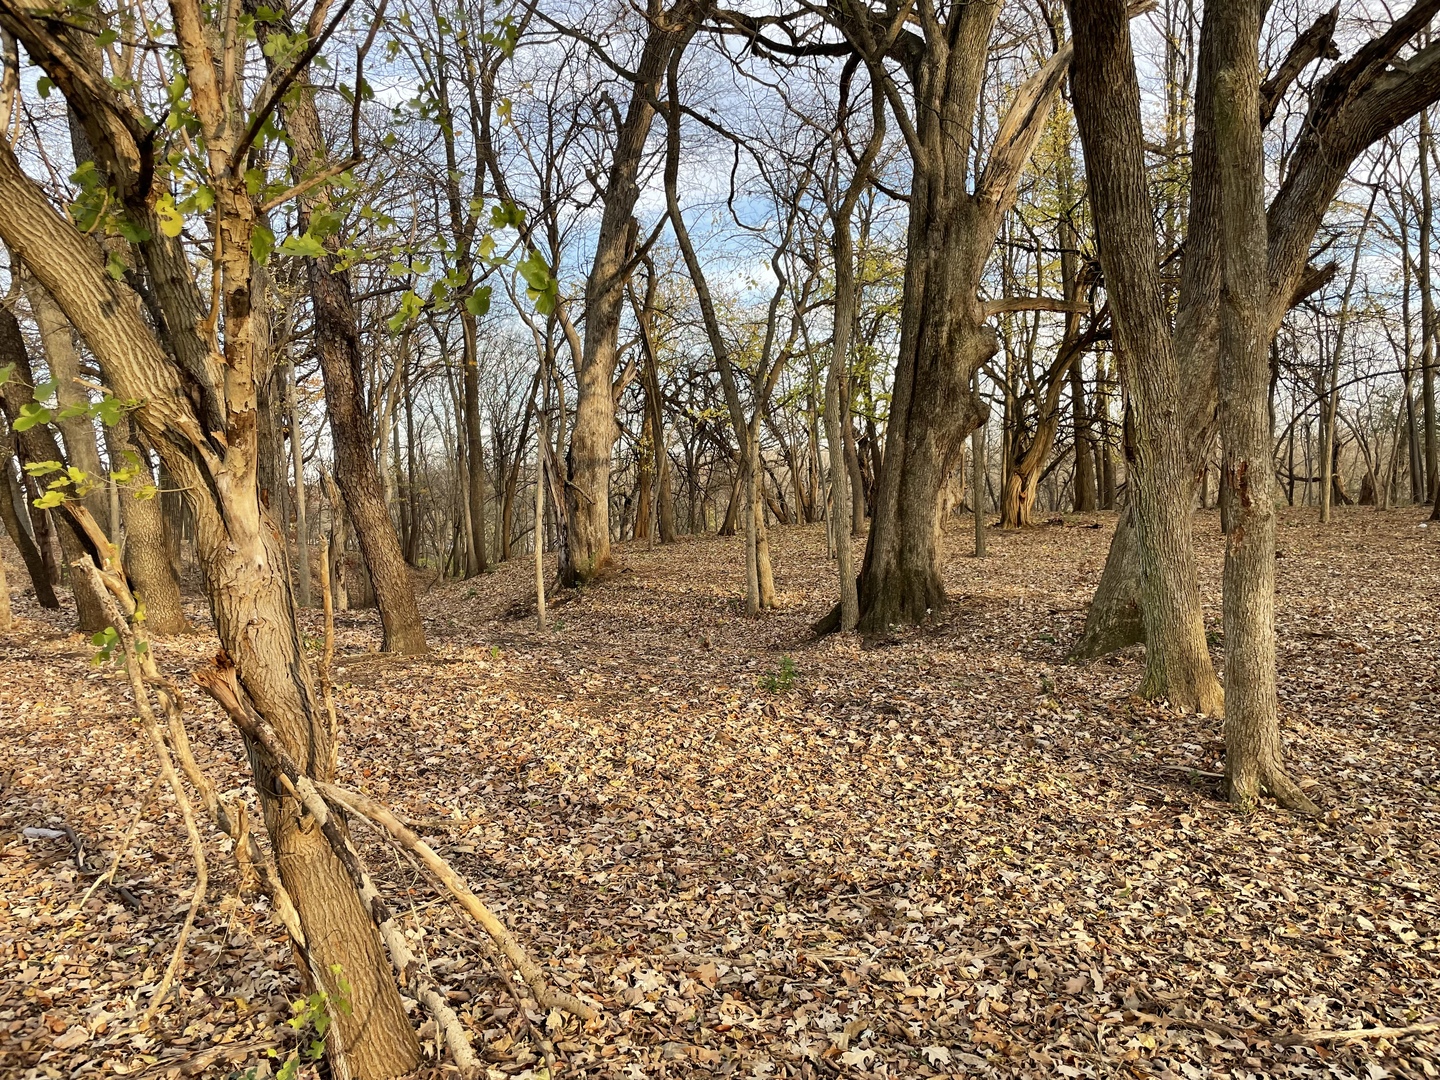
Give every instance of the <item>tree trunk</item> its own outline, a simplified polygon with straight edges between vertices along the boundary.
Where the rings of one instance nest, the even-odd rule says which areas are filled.
[[[14,154],[0,142],[0,236],[29,267],[91,348],[117,398],[141,402],[132,415],[146,441],[156,448],[195,512],[197,554],[210,596],[218,639],[255,710],[276,729],[288,753],[313,777],[334,775],[334,737],[314,692],[296,621],[280,537],[259,505],[255,476],[254,359],[248,338],[250,242],[254,210],[239,176],[211,176],[216,188],[215,219],[231,241],[219,254],[225,334],[223,357],[213,337],[205,340],[200,322],[170,328],[188,335],[205,364],[183,374],[181,362],[161,345],[134,292],[108,275],[98,246],[53,210],[42,190],[22,172]],[[332,989],[337,968],[348,983],[350,1008],[335,1015],[329,1052],[336,1075],[361,1080],[389,1080],[416,1067],[420,1049],[368,913],[321,832],[302,821],[295,799],[276,799],[277,783],[252,747],[250,756],[281,878],[301,920],[315,974]],[[224,428],[217,433],[200,422],[187,380],[193,377],[213,405]],[[197,70],[193,44],[204,36],[196,14],[180,35]]]
[[[310,545],[307,514],[308,496],[304,473],[303,436],[299,413],[298,390],[293,362],[287,362],[285,368],[287,405],[288,409],[291,468],[293,473],[295,514],[297,601],[299,608],[311,607]]]
[[[1226,788],[1231,802],[1252,806],[1264,791],[1289,808],[1315,813],[1316,808],[1284,771],[1279,727],[1275,646],[1275,503],[1270,392],[1266,223],[1264,194],[1265,166],[1259,107],[1259,41],[1266,0],[1235,0],[1207,8],[1202,35],[1212,36],[1217,68],[1213,101],[1222,225],[1222,276],[1219,369],[1221,435],[1223,440],[1222,499],[1227,509],[1224,583]]]
[[[60,607],[43,557],[16,505],[22,499],[12,469],[13,449],[7,423],[5,431],[0,432],[0,516],[11,539],[20,553],[39,605],[44,608],[54,610]]]
[[[68,464],[48,424],[36,424],[23,431],[14,431],[14,424],[20,409],[31,397],[29,387],[35,386],[35,377],[17,320],[8,308],[0,304],[0,367],[14,363],[14,374],[0,391],[0,400],[14,436],[16,455],[22,465],[53,461]],[[87,578],[72,573],[68,575],[77,611],[77,630],[92,635],[108,625],[104,603],[94,592]],[[89,545],[62,510],[52,517],[66,567],[89,552]]]
[[[123,486],[120,499],[120,511],[125,530],[126,540],[122,562],[134,593],[145,605],[147,631],[164,635],[184,633],[188,628],[181,602],[180,592],[165,540],[165,524],[151,469],[150,455],[136,440],[127,416],[107,431],[107,439],[113,449],[133,455],[138,461],[138,476]]]
[[[1115,315],[1116,335],[1129,400],[1133,438],[1129,489],[1130,513],[1138,526],[1141,606],[1146,634],[1146,669],[1140,692],[1146,697],[1167,699],[1177,706],[1218,716],[1223,709],[1222,693],[1208,654],[1197,580],[1190,517],[1192,490],[1184,443],[1179,381],[1161,283],[1144,158],[1139,92],[1125,0],[1101,0],[1083,4],[1069,0],[1076,55],[1072,79],[1105,280]]]
[[[609,484],[612,452],[616,433],[612,384],[617,360],[618,331],[635,241],[633,215],[639,192],[639,173],[662,84],[671,56],[687,44],[711,0],[678,0],[667,12],[657,0],[647,4],[648,30],[633,76],[634,90],[615,138],[591,270],[587,278],[584,307],[584,343],[577,376],[578,393],[567,461],[568,546],[561,554],[561,581],[568,586],[594,578],[610,565]]]
[[[469,511],[471,560],[470,566],[472,573],[484,573],[487,568],[487,542],[485,522],[485,480],[481,409],[479,395],[478,353],[475,318],[467,312],[461,313],[463,347],[462,366],[464,434],[468,467],[466,496]]]
[[[56,398],[62,409],[90,404],[88,395],[75,381],[81,375],[80,362],[70,325],[54,301],[29,273],[21,273],[20,280],[38,328],[51,378],[57,385]],[[94,421],[86,415],[56,421],[64,443],[66,462],[96,479],[96,487],[83,501],[89,512],[114,541],[118,536],[118,523],[111,522],[103,480],[107,474],[101,463]]]
[[[1437,340],[1440,336],[1440,321],[1436,317],[1431,270],[1431,247],[1433,232],[1433,206],[1430,168],[1432,136],[1428,106],[1420,115],[1419,144],[1418,152],[1421,182],[1421,210],[1419,228],[1419,283],[1422,309],[1421,330],[1422,358],[1422,408],[1424,443],[1424,466],[1422,491],[1435,493],[1440,508],[1440,444],[1437,440],[1436,423],[1436,384],[1435,375]]]
[[[425,634],[408,571],[391,517],[381,495],[371,418],[363,399],[364,378],[356,317],[348,273],[339,267],[336,255],[305,259],[313,308],[315,341],[325,385],[326,412],[330,423],[336,477],[370,577],[383,627],[382,650],[402,655],[426,652]],[[285,107],[285,129],[290,138],[292,176],[296,183],[321,167],[328,157],[311,88],[300,79]],[[325,195],[313,193],[300,197],[299,228],[308,229],[313,209],[325,206]],[[333,248],[337,242],[333,236],[324,242]]]

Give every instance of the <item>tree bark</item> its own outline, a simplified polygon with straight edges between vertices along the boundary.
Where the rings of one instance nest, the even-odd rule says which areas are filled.
[[[1313,812],[1317,809],[1285,772],[1282,762],[1276,682],[1275,631],[1275,481],[1269,401],[1270,385],[1264,152],[1260,120],[1259,40],[1266,0],[1233,0],[1207,8],[1201,37],[1213,37],[1216,67],[1213,100],[1222,227],[1222,275],[1219,365],[1222,499],[1227,511],[1224,585],[1226,785],[1230,801],[1249,807],[1266,791],[1290,809]]]
[[[1440,0],[1418,0],[1388,28],[1328,71],[1310,91],[1311,112],[1287,159],[1279,188],[1267,210],[1268,333],[1273,337],[1287,309],[1329,278],[1335,267],[1311,268],[1306,263],[1315,234],[1356,157],[1367,147],[1440,95],[1440,43],[1429,44],[1398,68],[1390,61],[1440,10]],[[1216,393],[1216,337],[1218,330],[1218,210],[1214,181],[1215,148],[1204,97],[1213,89],[1203,56],[1203,45],[1196,97],[1196,128],[1192,157],[1191,205],[1174,335],[1188,416],[1184,435],[1191,468],[1196,477],[1213,440]],[[1125,622],[1122,611],[1093,611],[1102,602],[1117,608],[1139,602],[1139,561],[1110,558],[1087,620],[1087,633],[1073,651],[1077,657],[1108,652],[1088,628],[1112,629]],[[1339,56],[1329,37],[1335,25],[1330,11],[1294,47],[1309,58]],[[1118,526],[1111,547],[1137,549],[1133,539],[1121,535],[1134,519],[1127,512]],[[1270,102],[1288,83],[1284,79],[1268,81],[1265,101]],[[1110,633],[1114,648],[1139,641]],[[1274,111],[1267,105],[1262,122]]]
[[[15,364],[14,374],[0,391],[0,399],[15,439],[15,450],[22,465],[53,461],[64,465],[68,463],[48,424],[37,424],[24,431],[13,430],[21,406],[31,397],[28,387],[35,386],[35,377],[18,322],[8,307],[0,304],[0,367]],[[77,611],[77,630],[92,635],[108,625],[104,603],[94,592],[87,578],[73,574],[68,575]],[[76,530],[68,515],[62,510],[52,516],[64,560],[67,565],[91,551],[84,536]]]
[[[61,409],[89,405],[89,395],[75,382],[81,374],[79,357],[69,324],[54,301],[29,273],[21,273],[20,281],[38,328],[51,380],[57,384],[56,397]],[[110,521],[109,506],[102,481],[106,473],[101,463],[94,421],[88,415],[56,420],[64,445],[66,461],[96,479],[96,488],[82,501],[95,519],[115,540],[118,524]]]
[[[384,651],[400,654],[418,654],[426,651],[425,633],[408,570],[390,514],[381,495],[371,419],[363,398],[364,379],[355,310],[348,273],[339,267],[335,255],[305,259],[313,308],[315,341],[325,384],[326,411],[330,424],[336,475],[373,587],[382,622]],[[285,108],[285,129],[289,136],[293,179],[296,183],[325,164],[327,153],[311,87],[300,79]],[[299,227],[307,230],[313,209],[324,205],[324,195],[311,194],[300,196]],[[325,242],[333,249],[334,237]]]
[[[188,367],[162,345],[133,290],[109,277],[100,248],[54,211],[42,190],[22,172],[12,151],[0,142],[0,236],[31,269],[96,355],[117,398],[142,402],[131,416],[186,495],[195,517],[197,556],[205,577],[219,640],[254,708],[279,732],[287,751],[317,779],[334,775],[334,735],[316,699],[290,596],[288,569],[277,531],[259,504],[255,474],[254,359],[248,334],[253,208],[241,178],[215,169],[210,180],[217,187],[214,219],[225,244],[218,253],[225,332],[223,351],[201,322],[170,328],[193,335],[184,355],[200,355],[204,363]],[[276,782],[252,747],[251,760],[280,874],[300,918],[316,976],[327,980],[337,964],[349,986],[350,1009],[335,1016],[329,1052],[336,1074],[360,1080],[386,1080],[412,1070],[419,1061],[419,1047],[368,913],[320,830],[301,825],[298,803],[276,797]],[[177,30],[207,132],[207,150],[222,161],[226,154],[217,102],[203,96],[205,72],[213,79],[198,8],[176,3]],[[220,408],[221,430],[201,421],[196,408]]]
[[[675,51],[684,49],[711,0],[679,0],[666,11],[659,0],[647,0],[648,29],[633,76],[634,88],[612,150],[594,256],[585,289],[583,350],[576,375],[578,392],[567,460],[567,545],[561,553],[561,582],[568,587],[593,578],[611,564],[609,495],[611,461],[616,432],[612,384],[618,356],[618,329],[625,296],[625,284],[633,270],[634,211],[639,195],[639,173],[667,67]]]
[[[1139,92],[1125,0],[1100,0],[1085,4],[1068,0],[1076,55],[1072,78],[1103,270],[1114,316],[1122,376],[1128,392],[1133,432],[1129,497],[1138,532],[1141,579],[1141,607],[1146,633],[1146,668],[1141,687],[1143,696],[1168,699],[1175,705],[1215,716],[1223,711],[1222,693],[1210,660],[1204,632],[1190,521],[1191,482],[1184,449],[1179,382],[1162,288],[1144,158]]]
[[[943,606],[946,598],[940,571],[940,494],[962,451],[964,437],[986,418],[987,408],[971,389],[971,374],[997,351],[997,340],[978,295],[981,276],[1018,182],[1062,85],[1071,55],[1067,44],[1018,90],[984,161],[972,160],[972,133],[998,4],[954,5],[944,26],[934,19],[921,19],[921,37],[908,32],[884,49],[902,64],[909,79],[913,110],[885,71],[877,40],[890,34],[847,6],[847,30],[861,46],[872,77],[881,81],[911,153],[911,184],[897,364],[867,546],[859,581],[860,631],[870,637],[885,635],[892,625],[918,623]]]
[[[13,452],[9,444],[10,432],[4,431],[5,445],[0,446],[0,516],[11,539],[20,553],[35,593],[37,602],[41,607],[54,610],[60,607],[42,554],[16,508],[18,490],[11,463]]]
[[[121,487],[119,505],[126,538],[122,562],[133,593],[144,602],[146,630],[163,635],[184,633],[189,627],[183,611],[180,591],[165,539],[165,526],[148,451],[136,440],[128,416],[123,418],[107,431],[107,443],[122,456],[128,451],[138,462],[138,476]]]
[[[484,449],[479,388],[478,344],[475,317],[463,311],[461,315],[463,349],[462,356],[463,420],[468,468],[466,496],[469,510],[470,534],[470,573],[477,574],[487,571],[487,539],[486,534]]]

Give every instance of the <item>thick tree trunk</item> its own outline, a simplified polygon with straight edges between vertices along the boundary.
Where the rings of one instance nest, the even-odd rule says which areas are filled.
[[[939,500],[944,480],[953,470],[965,436],[985,419],[985,406],[970,390],[971,373],[996,353],[995,332],[986,324],[976,290],[993,231],[987,212],[942,182],[943,171],[934,161],[925,169],[917,161],[911,195],[909,236],[898,361],[876,500],[859,586],[860,630],[867,635],[884,635],[893,624],[916,624],[944,605],[946,597],[941,577]]]
[[[710,0],[679,0],[667,11],[655,0],[648,4],[649,29],[635,69],[634,90],[615,139],[594,256],[585,291],[583,351],[577,375],[578,394],[567,460],[567,547],[561,553],[561,581],[568,586],[594,578],[610,565],[609,484],[612,452],[616,433],[612,384],[617,360],[618,331],[635,241],[633,215],[639,192],[639,173],[667,66],[674,52],[685,47]]]
[[[1141,580],[1140,599],[1146,634],[1146,669],[1140,693],[1186,708],[1218,716],[1224,700],[1208,654],[1197,582],[1190,517],[1191,479],[1186,459],[1179,382],[1161,284],[1145,166],[1138,87],[1125,0],[1104,0],[1083,4],[1069,0],[1076,54],[1072,78],[1105,279],[1115,317],[1116,333],[1129,400],[1133,433],[1129,498],[1138,533]]]
[[[1276,682],[1275,629],[1275,502],[1270,391],[1266,222],[1264,194],[1265,168],[1259,104],[1259,41],[1266,0],[1236,0],[1207,9],[1202,35],[1212,36],[1217,68],[1213,98],[1222,225],[1222,285],[1220,311],[1220,423],[1224,449],[1221,478],[1227,537],[1224,578],[1226,788],[1231,802],[1252,806],[1264,791],[1289,808],[1313,812],[1317,809],[1288,776],[1282,765]]]

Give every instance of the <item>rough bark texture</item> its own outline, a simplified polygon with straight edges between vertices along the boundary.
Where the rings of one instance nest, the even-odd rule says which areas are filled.
[[[221,264],[226,333],[223,364],[212,338],[207,346],[199,322],[190,324],[190,356],[209,351],[201,364],[189,369],[161,344],[142,312],[140,300],[127,286],[108,277],[100,248],[52,210],[43,192],[23,174],[12,152],[0,144],[0,237],[25,261],[93,351],[118,397],[143,402],[132,416],[190,503],[195,518],[197,556],[204,572],[218,637],[255,709],[279,731],[290,754],[318,778],[333,773],[333,737],[314,693],[289,591],[288,571],[278,533],[259,505],[255,476],[254,370],[247,330],[250,264],[248,231],[254,214],[242,184],[217,184],[216,216],[225,238]],[[281,877],[300,915],[315,968],[323,977],[338,963],[351,987],[351,1010],[336,1016],[330,1053],[337,1074],[364,1080],[384,1080],[410,1071],[419,1061],[419,1047],[368,915],[324,837],[314,828],[301,828],[295,801],[274,798],[275,783],[251,754]],[[194,73],[208,70],[193,56],[204,35],[194,9],[184,9],[191,21],[176,24],[192,67],[191,86],[202,92]],[[218,131],[218,106],[207,105],[205,122]],[[219,407],[218,417],[197,417],[197,398],[201,409]]]
[[[974,120],[999,4],[954,5],[945,26],[933,18],[920,20],[920,33],[901,32],[885,51],[905,68],[914,109],[905,108],[899,87],[887,82],[886,91],[910,149],[912,177],[898,352],[889,417],[859,589],[860,630],[869,637],[885,635],[893,624],[918,623],[946,602],[939,566],[940,502],[945,482],[956,465],[966,435],[986,418],[986,407],[971,390],[971,374],[997,351],[997,341],[977,294],[983,269],[1019,180],[1060,89],[1071,55],[1067,44],[1018,90],[983,163],[972,161]],[[848,32],[859,43],[874,74],[881,65],[877,41],[887,33],[850,8]]]
[[[1226,784],[1230,801],[1252,806],[1263,790],[1287,807],[1314,812],[1315,807],[1283,770],[1275,666],[1275,479],[1269,399],[1270,383],[1264,187],[1265,167],[1260,118],[1259,38],[1266,0],[1235,0],[1207,8],[1202,35],[1212,39],[1217,70],[1213,97],[1222,226],[1222,286],[1220,302],[1220,426],[1224,449],[1221,476],[1226,538],[1224,585]]]
[[[399,540],[383,498],[375,456],[372,420],[363,398],[364,377],[355,311],[348,274],[337,266],[335,256],[306,259],[313,308],[316,346],[325,384],[325,399],[334,452],[335,474],[373,586],[383,628],[383,650],[394,653],[413,654],[426,652],[425,634]],[[328,156],[310,88],[300,86],[286,108],[285,127],[291,139],[292,169],[296,182],[323,165]],[[309,213],[320,197],[302,197],[301,228],[308,227]]]
[[[667,10],[656,0],[647,4],[648,32],[634,71],[634,88],[611,153],[594,256],[585,289],[583,349],[577,375],[578,392],[568,453],[566,490],[568,530],[560,565],[561,582],[569,587],[602,573],[611,563],[609,488],[612,451],[616,435],[612,387],[617,359],[618,329],[632,263],[634,241],[632,220],[639,193],[639,173],[667,67],[674,52],[685,46],[711,0],[680,0]]]
[[[1317,229],[1356,157],[1366,148],[1440,95],[1440,43],[1428,44],[1398,68],[1390,60],[1440,12],[1440,0],[1420,0],[1386,30],[1329,70],[1310,92],[1310,109],[1302,132],[1288,156],[1281,184],[1267,211],[1267,328],[1272,338],[1288,308],[1335,271],[1333,265],[1316,269],[1306,262]],[[1186,447],[1196,477],[1214,436],[1219,283],[1218,198],[1214,182],[1216,153],[1207,97],[1214,88],[1205,60],[1202,54],[1197,82],[1190,210],[1174,343],[1182,379],[1182,401],[1187,402]],[[1134,538],[1122,535],[1134,519],[1128,512],[1121,520],[1081,638],[1071,655],[1093,657],[1141,640],[1124,609],[1139,602],[1139,560],[1114,557],[1137,549]],[[1298,54],[1334,57],[1332,16],[1327,12],[1297,43]],[[1285,80],[1267,82],[1267,96],[1274,97],[1285,89]]]
[[[1076,54],[1072,78],[1103,270],[1114,318],[1123,379],[1128,389],[1132,432],[1130,499],[1138,529],[1142,611],[1146,630],[1147,654],[1141,694],[1214,715],[1223,711],[1222,694],[1208,655],[1195,566],[1189,507],[1191,488],[1184,448],[1178,372],[1158,269],[1158,256],[1145,168],[1139,92],[1125,0],[1102,0],[1083,4],[1070,0]]]

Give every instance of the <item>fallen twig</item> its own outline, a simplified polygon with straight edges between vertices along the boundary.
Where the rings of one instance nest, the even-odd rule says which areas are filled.
[[[316,785],[324,797],[384,828],[397,843],[420,858],[472,918],[485,930],[508,960],[519,970],[539,1003],[546,1008],[557,1008],[587,1021],[597,1017],[597,1010],[574,995],[551,988],[539,967],[514,938],[504,924],[468,887],[458,873],[425,842],[385,807],[362,794],[333,785],[320,783]]]
[[[1379,1027],[1297,1033],[1274,1039],[1274,1044],[1283,1046],[1310,1045],[1323,1042],[1355,1040],[1371,1038],[1391,1039],[1440,1032],[1440,1019],[1433,1019],[1401,1027]]]
[[[217,664],[196,673],[196,679],[227,712],[239,729],[270,758],[282,783],[315,820],[347,874],[380,933],[393,967],[408,990],[426,1009],[439,1027],[456,1065],[464,1072],[478,1067],[478,1061],[466,1032],[425,966],[414,956],[357,850],[342,831],[317,788],[317,782],[304,775],[284,747],[271,725],[244,702],[234,667]]]

